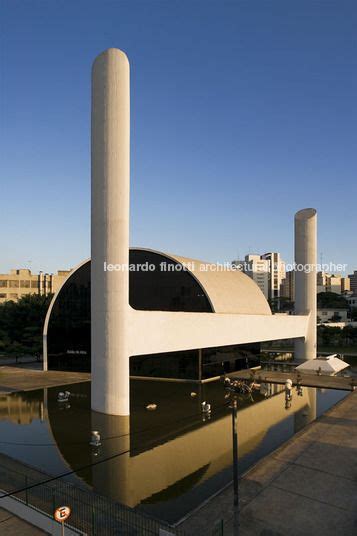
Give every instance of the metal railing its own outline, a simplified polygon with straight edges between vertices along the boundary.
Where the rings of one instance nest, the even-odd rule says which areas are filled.
[[[33,469],[19,462],[21,472],[11,467],[6,467],[6,456],[1,456],[0,475],[0,488],[24,503],[52,517],[57,506],[66,505],[71,507],[72,512],[68,525],[73,528],[85,534],[92,536],[148,536],[164,534],[170,534],[178,536],[185,536],[183,531],[152,518],[144,514],[89,490],[82,489],[69,482],[58,479],[51,482],[42,483],[50,478],[49,475]],[[15,461],[9,457],[9,465],[14,466]],[[24,490],[19,492],[15,490]]]

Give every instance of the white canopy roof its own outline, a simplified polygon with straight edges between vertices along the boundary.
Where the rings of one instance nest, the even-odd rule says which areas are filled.
[[[296,367],[297,371],[308,373],[316,373],[319,371],[325,375],[334,375],[346,368],[348,368],[349,364],[338,358],[338,354],[332,354],[332,355],[320,357],[312,360],[309,360]]]

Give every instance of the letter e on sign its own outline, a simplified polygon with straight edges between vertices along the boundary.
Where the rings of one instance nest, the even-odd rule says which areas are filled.
[[[69,517],[71,513],[71,508],[68,506],[61,506],[57,508],[56,509],[54,513],[54,518],[57,522],[64,523]]]

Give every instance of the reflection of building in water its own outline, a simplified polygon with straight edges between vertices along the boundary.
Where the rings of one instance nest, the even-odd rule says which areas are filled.
[[[74,399],[68,412],[60,411],[54,395],[49,397],[48,407],[49,419],[53,434],[64,458],[73,468],[123,453],[109,461],[93,467],[90,474],[79,473],[80,477],[93,485],[96,490],[132,507],[142,503],[152,505],[181,495],[229,468],[232,460],[231,441],[231,416],[228,408],[224,406],[224,388],[216,383],[205,386],[193,399],[190,395],[192,386],[177,384],[169,397],[171,385],[160,385],[160,395],[154,382],[132,382],[138,384],[131,386],[136,406],[131,414],[130,419],[93,412],[85,412],[85,405],[90,403],[83,398]],[[304,388],[301,397],[294,391],[291,409],[287,412],[285,408],[285,393],[281,391],[266,400],[257,392],[255,404],[248,401],[239,402],[238,424],[240,468],[245,471],[247,464],[244,459],[251,458],[253,451],[259,449],[264,453],[278,446],[279,427],[289,428],[290,434],[315,416],[314,395]],[[202,400],[208,400],[212,405],[211,421],[203,422],[199,410]],[[91,430],[99,430],[102,445],[97,449],[90,449],[89,442]],[[158,403],[157,411],[147,412],[144,408],[150,400]],[[89,386],[82,384],[73,387],[84,394]],[[288,420],[295,415],[295,422]],[[273,389],[278,392],[279,386]]]
[[[42,421],[43,419],[43,401],[38,399],[37,393],[33,398],[27,392],[24,397],[20,392],[15,394],[0,395],[0,420],[6,420],[18,424],[23,424],[21,425],[29,424],[34,420],[38,419]]]
[[[308,389],[304,388],[302,393],[305,393],[305,403],[301,409],[295,413],[294,420],[294,431],[295,433],[302,429],[316,418],[316,388],[310,388]]]

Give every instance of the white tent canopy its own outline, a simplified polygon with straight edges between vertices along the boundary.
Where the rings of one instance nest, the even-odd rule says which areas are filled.
[[[309,360],[296,367],[297,371],[305,373],[319,373],[323,375],[335,375],[345,369],[349,367],[349,364],[344,362],[342,359],[339,359],[338,354],[332,354],[332,355],[320,357],[312,360]]]

